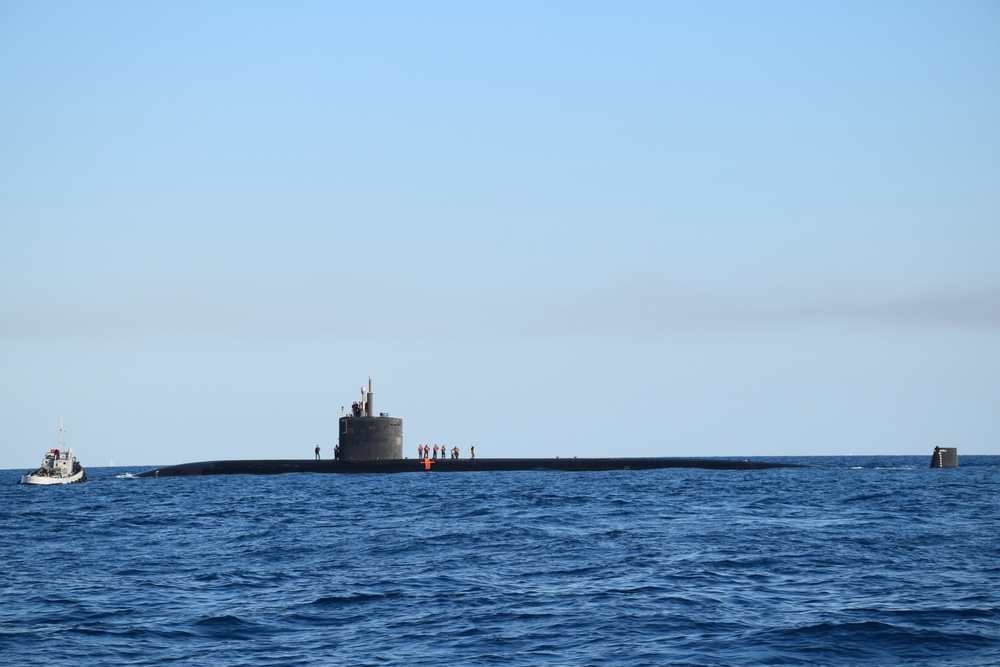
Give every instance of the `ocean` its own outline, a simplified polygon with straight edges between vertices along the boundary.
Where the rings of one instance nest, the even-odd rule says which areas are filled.
[[[132,476],[146,468],[91,468],[85,484],[42,488],[16,485],[21,470],[0,470],[0,665],[601,665],[1000,665],[1000,456],[960,456],[958,469],[928,469],[930,454],[910,457],[814,457],[787,459],[810,467],[754,471],[680,469],[575,473],[533,472],[370,475],[303,474],[146,479]]]

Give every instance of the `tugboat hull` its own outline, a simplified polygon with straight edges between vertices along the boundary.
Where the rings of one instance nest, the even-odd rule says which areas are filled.
[[[38,485],[72,484],[86,481],[86,472],[82,470],[77,473],[67,477],[59,477],[30,474],[23,475],[19,480],[19,484]]]

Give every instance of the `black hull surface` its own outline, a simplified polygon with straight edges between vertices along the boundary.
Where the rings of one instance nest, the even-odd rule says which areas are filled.
[[[198,476],[226,474],[274,474],[303,472],[353,474],[425,472],[467,472],[540,470],[573,471],[644,470],[670,468],[695,468],[719,470],[754,470],[802,467],[796,464],[732,459],[712,459],[649,457],[645,458],[514,458],[440,459],[427,461],[414,459],[370,460],[246,460],[212,461],[182,464],[141,472],[138,477]]]

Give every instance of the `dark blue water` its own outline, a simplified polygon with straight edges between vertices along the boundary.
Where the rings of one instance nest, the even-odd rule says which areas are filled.
[[[1000,457],[961,457],[959,469],[931,470],[923,457],[803,458],[809,469],[753,471],[674,470],[582,473],[551,472],[372,475],[296,475],[142,479],[123,476],[139,470],[89,468],[87,484],[46,488],[17,486],[19,471],[0,471],[0,664],[7,665],[740,665],[761,664],[866,665],[1000,665]]]

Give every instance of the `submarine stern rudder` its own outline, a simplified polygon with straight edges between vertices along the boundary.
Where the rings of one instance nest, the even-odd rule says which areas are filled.
[[[958,468],[957,455],[957,448],[951,447],[941,447],[935,446],[930,464],[930,468]]]

